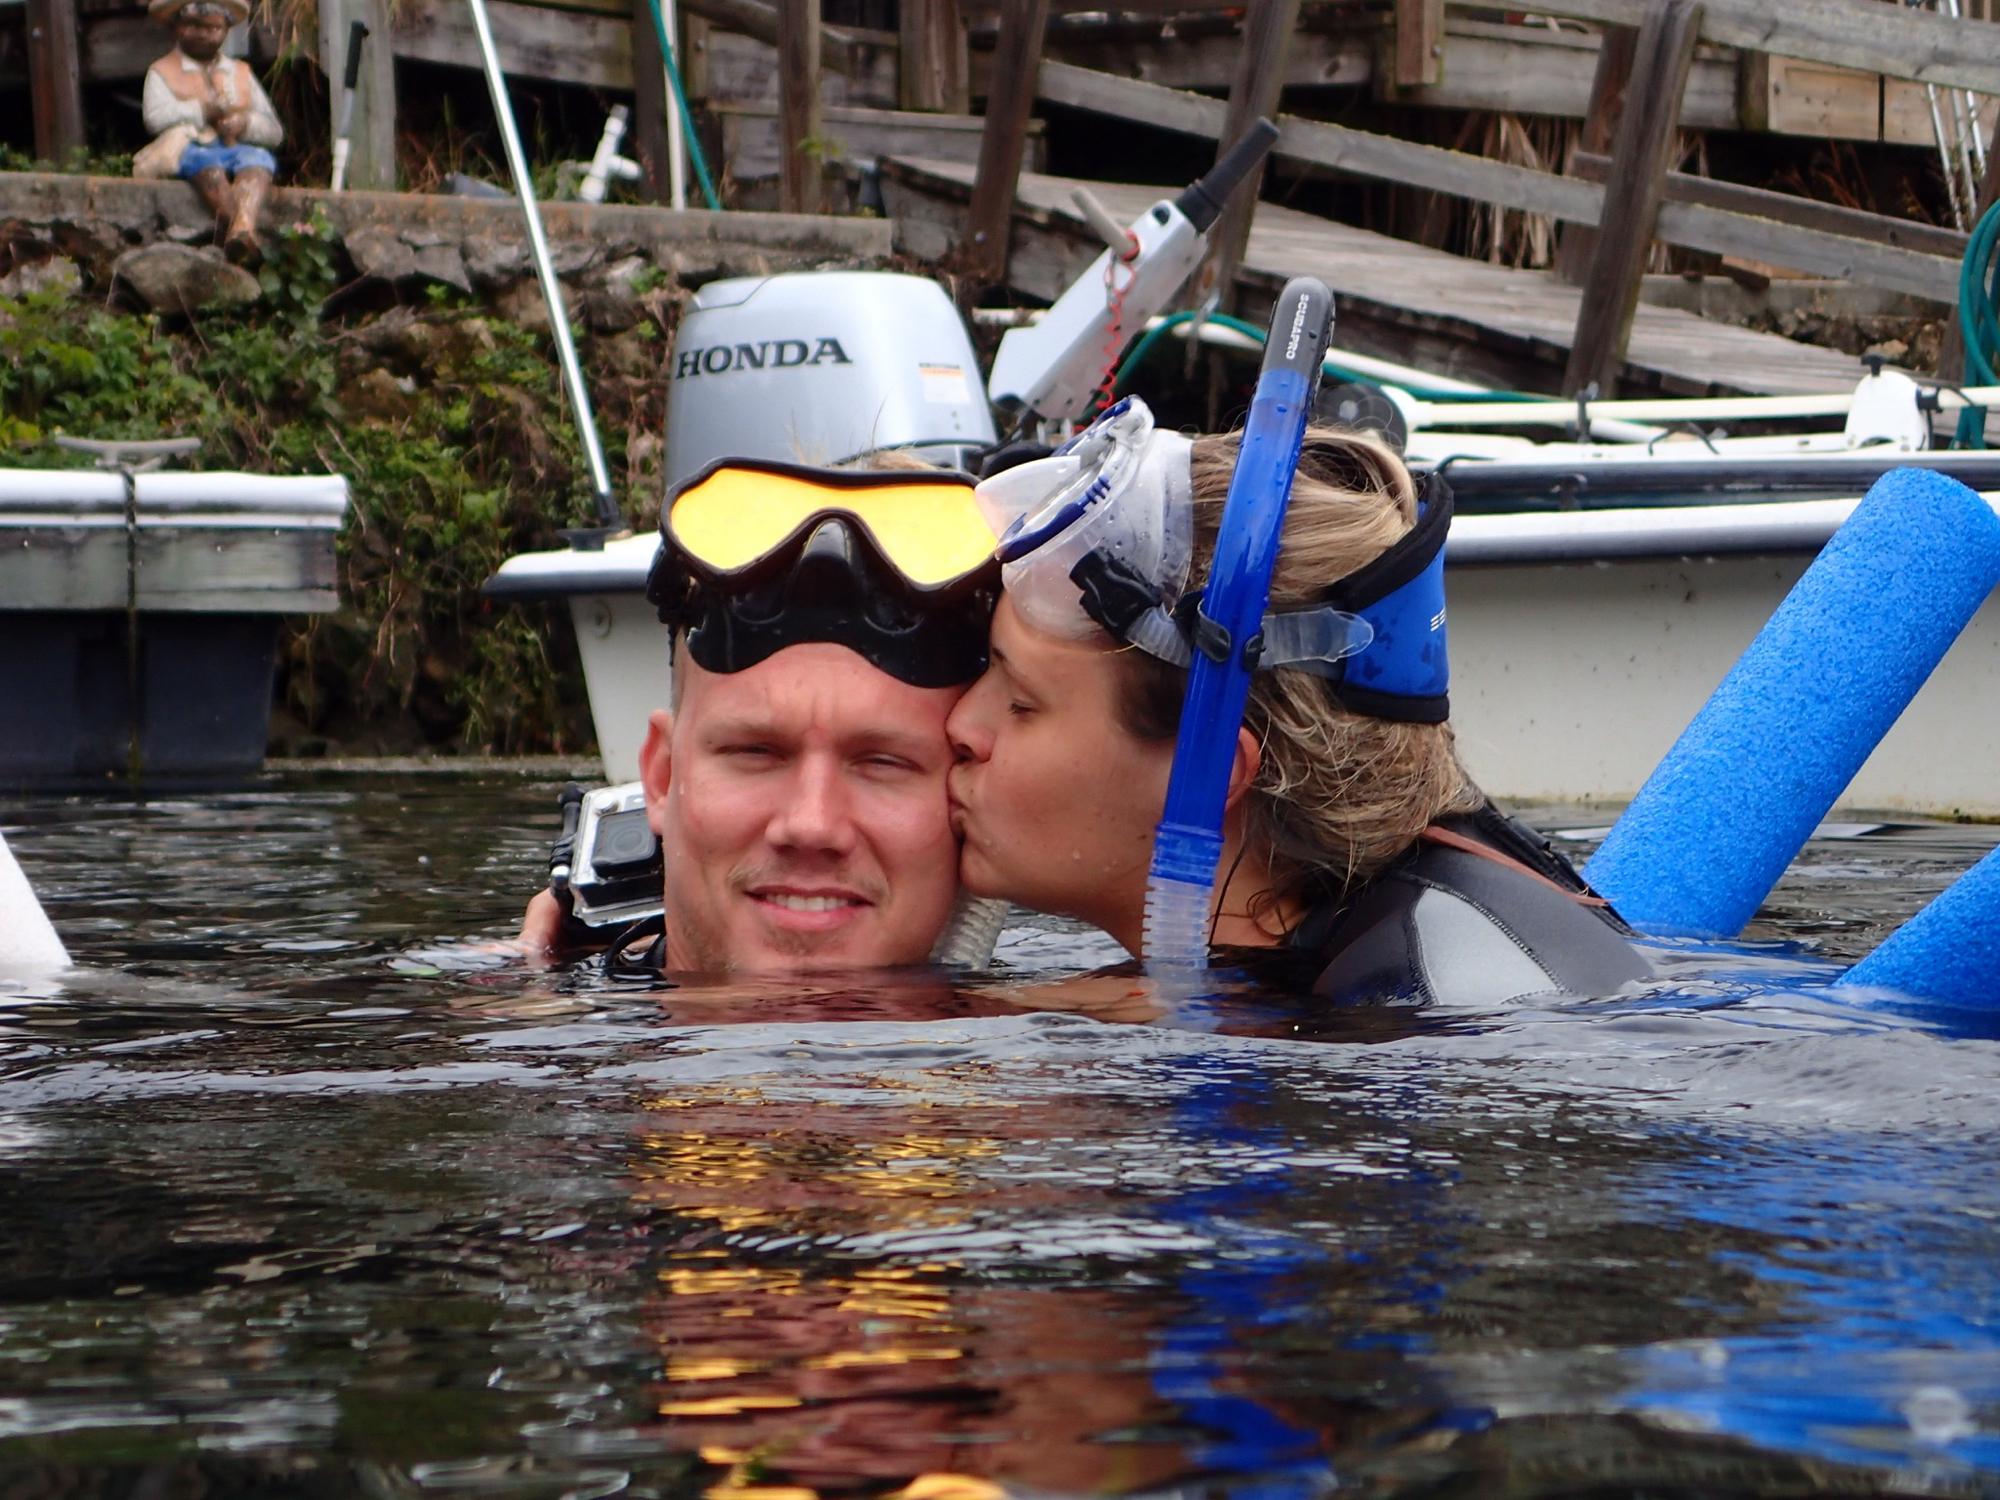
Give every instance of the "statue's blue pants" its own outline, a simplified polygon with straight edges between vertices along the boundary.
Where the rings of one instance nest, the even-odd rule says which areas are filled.
[[[259,169],[275,175],[277,163],[272,154],[264,148],[252,145],[236,146],[191,144],[185,148],[177,173],[182,179],[192,179],[209,168],[220,168],[233,177],[244,170]]]

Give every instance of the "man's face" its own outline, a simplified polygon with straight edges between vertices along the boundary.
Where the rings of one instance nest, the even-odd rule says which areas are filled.
[[[193,61],[208,62],[219,53],[228,30],[226,20],[219,14],[183,10],[175,20],[174,32],[179,49]]]
[[[649,819],[664,844],[667,965],[675,969],[797,970],[898,965],[924,961],[945,924],[956,892],[958,850],[949,822],[944,778],[953,758],[943,727],[960,689],[917,689],[894,679],[841,645],[810,643],[784,649],[742,673],[712,674],[679,656],[681,695],[676,713],[654,713],[641,759]]]

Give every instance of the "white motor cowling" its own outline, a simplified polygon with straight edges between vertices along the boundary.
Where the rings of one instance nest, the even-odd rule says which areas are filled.
[[[971,449],[993,444],[995,433],[986,391],[963,320],[940,286],[928,279],[887,272],[804,272],[715,281],[701,288],[683,315],[670,361],[665,464],[667,484],[676,484],[719,457],[755,457],[828,465],[878,447],[903,446],[934,462],[959,466]]]

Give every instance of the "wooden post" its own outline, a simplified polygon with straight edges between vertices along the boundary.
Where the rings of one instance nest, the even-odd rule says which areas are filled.
[[[1590,98],[1573,152],[1606,154],[1611,148],[1622,113],[1636,55],[1638,36],[1636,28],[1608,25],[1603,30]],[[1561,280],[1571,285],[1582,285],[1595,252],[1598,236],[1594,227],[1566,222],[1560,228],[1555,270]]]
[[[1003,8],[997,35],[979,156],[962,247],[971,279],[982,287],[1001,283],[1006,275],[1012,212],[1036,87],[1036,78],[1050,0],[1016,0]]]
[[[34,144],[38,158],[60,165],[85,146],[82,110],[76,0],[27,0],[26,17],[28,68],[31,89]]]
[[[1444,36],[1444,0],[1394,0],[1394,82],[1399,89],[1437,84],[1441,80]]]
[[[370,31],[364,45],[352,120],[352,138],[345,185],[350,189],[392,191],[396,188],[395,133],[396,93],[391,31],[386,0],[319,0],[319,39],[321,67],[329,81],[329,100],[334,128],[338,128],[341,92],[351,21],[359,18]]]
[[[1245,35],[1232,85],[1217,154],[1219,160],[1260,116],[1275,116],[1283,80],[1285,52],[1295,32],[1300,5],[1299,0],[1254,0],[1245,15]],[[1234,193],[1209,233],[1209,249],[1193,281],[1193,298],[1198,304],[1219,293],[1218,305],[1224,312],[1233,311],[1235,277],[1243,258],[1264,169],[1261,163]]]
[[[819,94],[820,49],[819,0],[779,0],[780,211],[795,213],[824,212],[822,118]]]
[[[631,49],[634,89],[632,128],[632,152],[641,167],[643,194],[649,202],[666,202],[669,195],[667,112],[674,107],[665,83],[664,68],[651,8],[652,0],[631,0]]]
[[[962,114],[969,112],[969,69],[966,31],[962,21],[958,0],[900,0],[899,101],[901,109]]]
[[[1652,0],[1640,31],[1632,79],[1614,141],[1612,175],[1607,185],[1596,250],[1584,285],[1563,390],[1572,394],[1595,382],[1601,396],[1613,396],[1627,343],[1676,141],[1681,105],[1702,15],[1702,0]]]

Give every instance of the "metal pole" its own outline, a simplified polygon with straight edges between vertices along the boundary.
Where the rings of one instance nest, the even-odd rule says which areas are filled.
[[[670,196],[670,206],[679,211],[687,207],[684,127],[677,101],[674,82],[669,78],[664,82],[668,94],[667,123]],[[679,36],[676,0],[660,0],[663,26],[666,35],[678,46]],[[663,56],[663,72],[675,64],[675,58]]]
[[[564,298],[553,267],[492,33],[485,0],[468,0],[482,56],[482,61],[515,190],[521,204],[531,251],[556,345],[563,381],[570,399],[589,469],[600,524],[607,529],[620,529],[624,523],[615,500],[590,401],[570,331]]]

